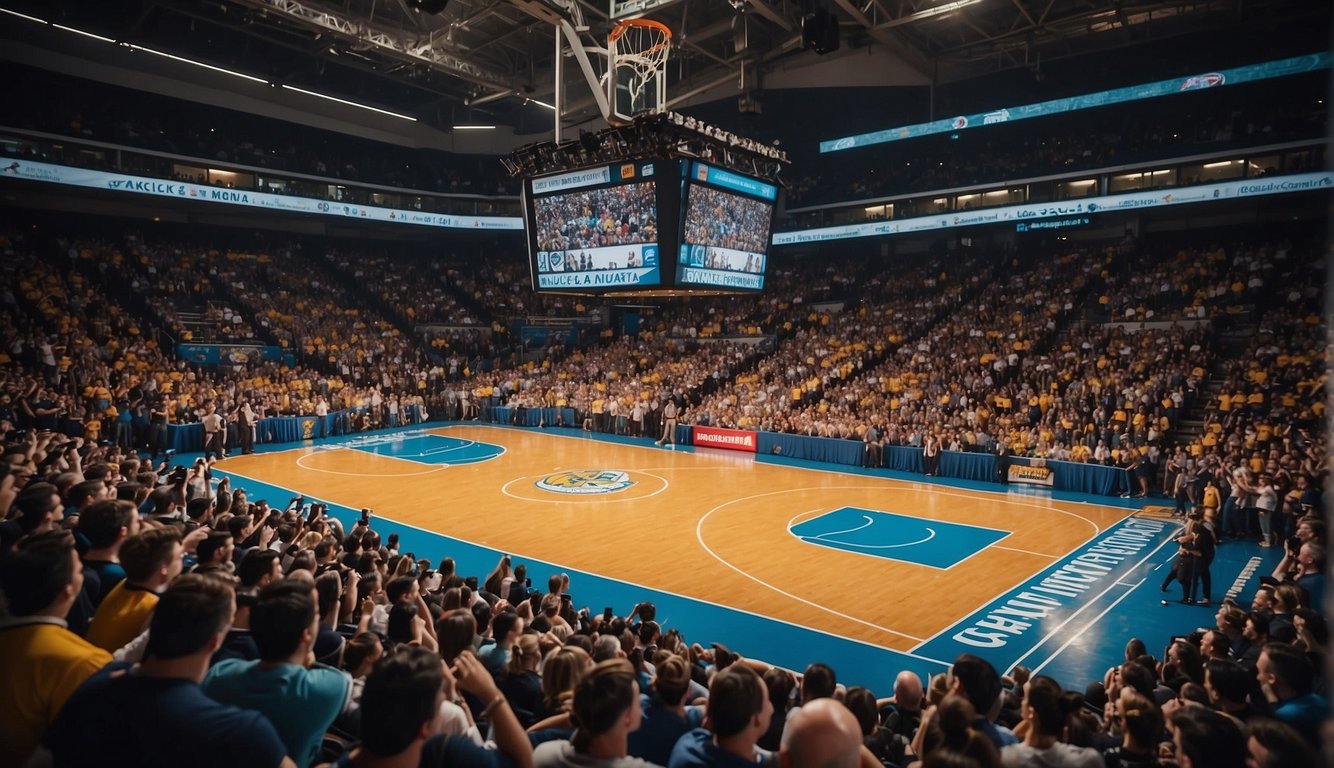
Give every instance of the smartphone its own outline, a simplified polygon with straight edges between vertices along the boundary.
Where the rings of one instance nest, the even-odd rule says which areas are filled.
[[[369,525],[370,520],[371,516],[371,510],[368,508],[362,508],[361,510],[360,525]]]
[[[530,577],[526,577],[528,578],[525,578],[525,588],[530,589],[531,589],[532,580]]]
[[[604,608],[603,615],[603,622],[608,623],[612,620],[613,616],[613,608],[609,606]]]

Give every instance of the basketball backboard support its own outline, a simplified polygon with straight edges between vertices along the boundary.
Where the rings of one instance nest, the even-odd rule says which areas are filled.
[[[610,0],[610,19],[614,22],[626,18],[641,16],[651,11],[680,2],[680,0]]]

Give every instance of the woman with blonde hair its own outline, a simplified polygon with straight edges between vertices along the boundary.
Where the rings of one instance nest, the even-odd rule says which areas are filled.
[[[592,664],[590,655],[578,646],[566,645],[549,655],[543,668],[542,673],[543,704],[547,712],[554,714],[569,711],[574,689]]]
[[[507,554],[502,556],[496,566],[483,582],[482,590],[498,598],[508,597],[505,591],[506,580],[513,580],[513,575],[510,558]]]

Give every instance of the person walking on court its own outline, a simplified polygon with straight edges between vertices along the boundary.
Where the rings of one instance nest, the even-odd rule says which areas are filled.
[[[223,447],[224,422],[223,417],[216,412],[216,407],[210,403],[207,410],[207,414],[201,419],[204,435],[203,453],[205,458],[225,458],[225,453]]]
[[[663,428],[661,438],[654,444],[659,445],[666,443],[674,446],[678,412],[674,399],[669,398],[665,401],[662,411]]]

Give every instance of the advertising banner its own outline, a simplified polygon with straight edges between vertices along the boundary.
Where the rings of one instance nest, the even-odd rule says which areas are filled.
[[[746,431],[698,426],[694,426],[692,432],[694,445],[702,447],[710,447],[749,452],[757,452],[757,433],[753,431]]]
[[[1011,463],[1008,467],[1008,481],[1013,484],[1022,484],[1052,487],[1054,474],[1051,469],[1036,461],[1031,465]]]
[[[1316,172],[1292,175],[1238,180],[1193,186],[1050,202],[1005,206],[978,211],[948,212],[927,216],[777,233],[772,237],[774,246],[921,232],[987,224],[1024,222],[1035,219],[1084,217],[1092,214],[1309,191],[1334,189],[1334,173]]]
[[[521,217],[479,216],[464,216],[385,208],[249,190],[232,189],[210,185],[126,175],[121,173],[69,167],[24,160],[6,160],[0,171],[6,177],[106,190],[128,194],[175,198],[213,204],[241,205],[279,211],[458,229],[523,230]]]

